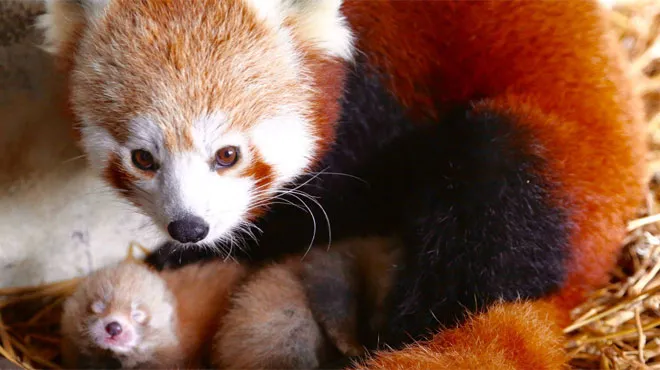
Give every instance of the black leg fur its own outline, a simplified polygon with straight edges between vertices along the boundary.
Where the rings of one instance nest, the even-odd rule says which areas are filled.
[[[498,299],[510,300],[540,297],[558,287],[565,277],[565,261],[568,230],[566,214],[552,203],[550,192],[555,186],[538,174],[543,169],[542,148],[509,117],[490,112],[463,111],[449,118],[442,125],[410,138],[402,147],[418,146],[419,150],[409,170],[404,172],[409,186],[403,195],[402,233],[406,246],[406,260],[390,298],[392,309],[385,342],[391,346],[397,346],[422,337],[438,326],[452,326],[464,319],[465,313],[482,310]]]

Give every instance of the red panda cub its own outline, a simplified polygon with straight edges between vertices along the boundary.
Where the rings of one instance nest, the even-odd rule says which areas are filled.
[[[402,243],[398,238],[373,236],[348,239],[332,245],[332,250],[314,249],[301,262],[300,276],[308,297],[310,308],[332,342],[342,354],[351,357],[365,354],[365,347],[370,348],[377,346],[379,336],[385,324],[386,298],[391,289],[395,274],[401,261]]]
[[[84,280],[76,291],[65,303],[61,323],[63,338],[62,352],[65,368],[127,368],[202,367],[208,357],[209,344],[216,327],[217,317],[223,313],[231,289],[245,273],[244,268],[235,263],[218,262],[189,265],[174,271],[165,271],[159,274],[138,263],[126,262],[104,268],[92,274]]]
[[[179,343],[176,320],[176,300],[162,278],[145,267],[135,263],[123,263],[116,266],[102,269],[94,273],[85,279],[71,297],[65,302],[61,322],[63,363],[66,368],[124,368],[174,366],[180,364],[184,356],[179,350]]]
[[[214,367],[233,369],[311,369],[318,368],[328,354],[329,344],[323,333],[321,326],[317,323],[309,306],[305,290],[297,273],[300,267],[298,261],[270,265],[256,271],[238,289],[232,297],[231,307],[227,314],[220,318],[220,328],[215,338],[212,361]]]
[[[338,243],[329,250],[314,248],[305,256],[293,255],[278,263],[268,265],[256,271],[240,286],[232,297],[231,306],[227,314],[221,318],[220,328],[215,338],[212,363],[216,366],[222,368],[261,369],[267,368],[290,369],[302,369],[323,368],[346,365],[352,357],[363,355],[368,342],[376,339],[383,321],[384,303],[399,256],[400,248],[394,239],[373,237],[352,239]]]

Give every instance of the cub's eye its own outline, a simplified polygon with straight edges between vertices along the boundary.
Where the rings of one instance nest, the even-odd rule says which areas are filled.
[[[139,306],[137,304],[133,304],[132,307],[131,314],[131,318],[136,322],[140,324],[142,324],[146,322],[147,318],[147,314],[145,311],[141,310]]]
[[[106,306],[104,302],[100,300],[97,300],[92,303],[90,307],[93,313],[99,314],[103,312],[105,310]]]
[[[138,168],[142,170],[149,171],[154,171],[158,169],[154,159],[151,153],[147,151],[143,150],[134,150],[131,154],[133,164]]]
[[[239,152],[237,147],[233,146],[228,146],[218,150],[215,155],[215,161],[217,166],[225,168],[230,167],[236,164],[239,158]]]

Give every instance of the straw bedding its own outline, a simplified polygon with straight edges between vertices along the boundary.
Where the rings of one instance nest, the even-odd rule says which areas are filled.
[[[618,0],[611,13],[611,23],[618,35],[623,51],[631,61],[630,72],[643,99],[648,127],[648,144],[652,150],[649,156],[650,175],[647,202],[640,210],[639,219],[630,222],[624,253],[610,285],[598,291],[584,304],[573,311],[573,323],[564,330],[570,339],[567,345],[573,369],[660,369],[660,0]],[[21,288],[0,289],[0,367],[5,368],[11,364],[19,368],[58,368],[59,354],[59,336],[58,325],[62,302],[75,288],[78,280],[75,279],[42,286]]]

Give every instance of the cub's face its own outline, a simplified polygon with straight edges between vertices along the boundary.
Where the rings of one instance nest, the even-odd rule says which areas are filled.
[[[128,262],[102,268],[85,278],[63,305],[62,324],[62,332],[65,339],[76,344],[76,351],[96,357],[100,360],[105,359],[109,354],[123,361],[150,354],[154,349],[176,344],[176,328],[175,299],[167,287],[165,281],[145,266]]]
[[[45,30],[47,48],[65,62],[69,79],[70,105],[80,129],[82,146],[92,167],[114,188],[138,207],[174,239],[182,243],[204,244],[230,236],[230,232],[256,218],[281,187],[308,170],[332,138],[331,127],[338,109],[336,100],[341,84],[341,65],[351,54],[351,37],[340,11],[341,0],[168,0],[48,0],[48,13],[38,21]],[[335,70],[336,79],[327,72]]]

